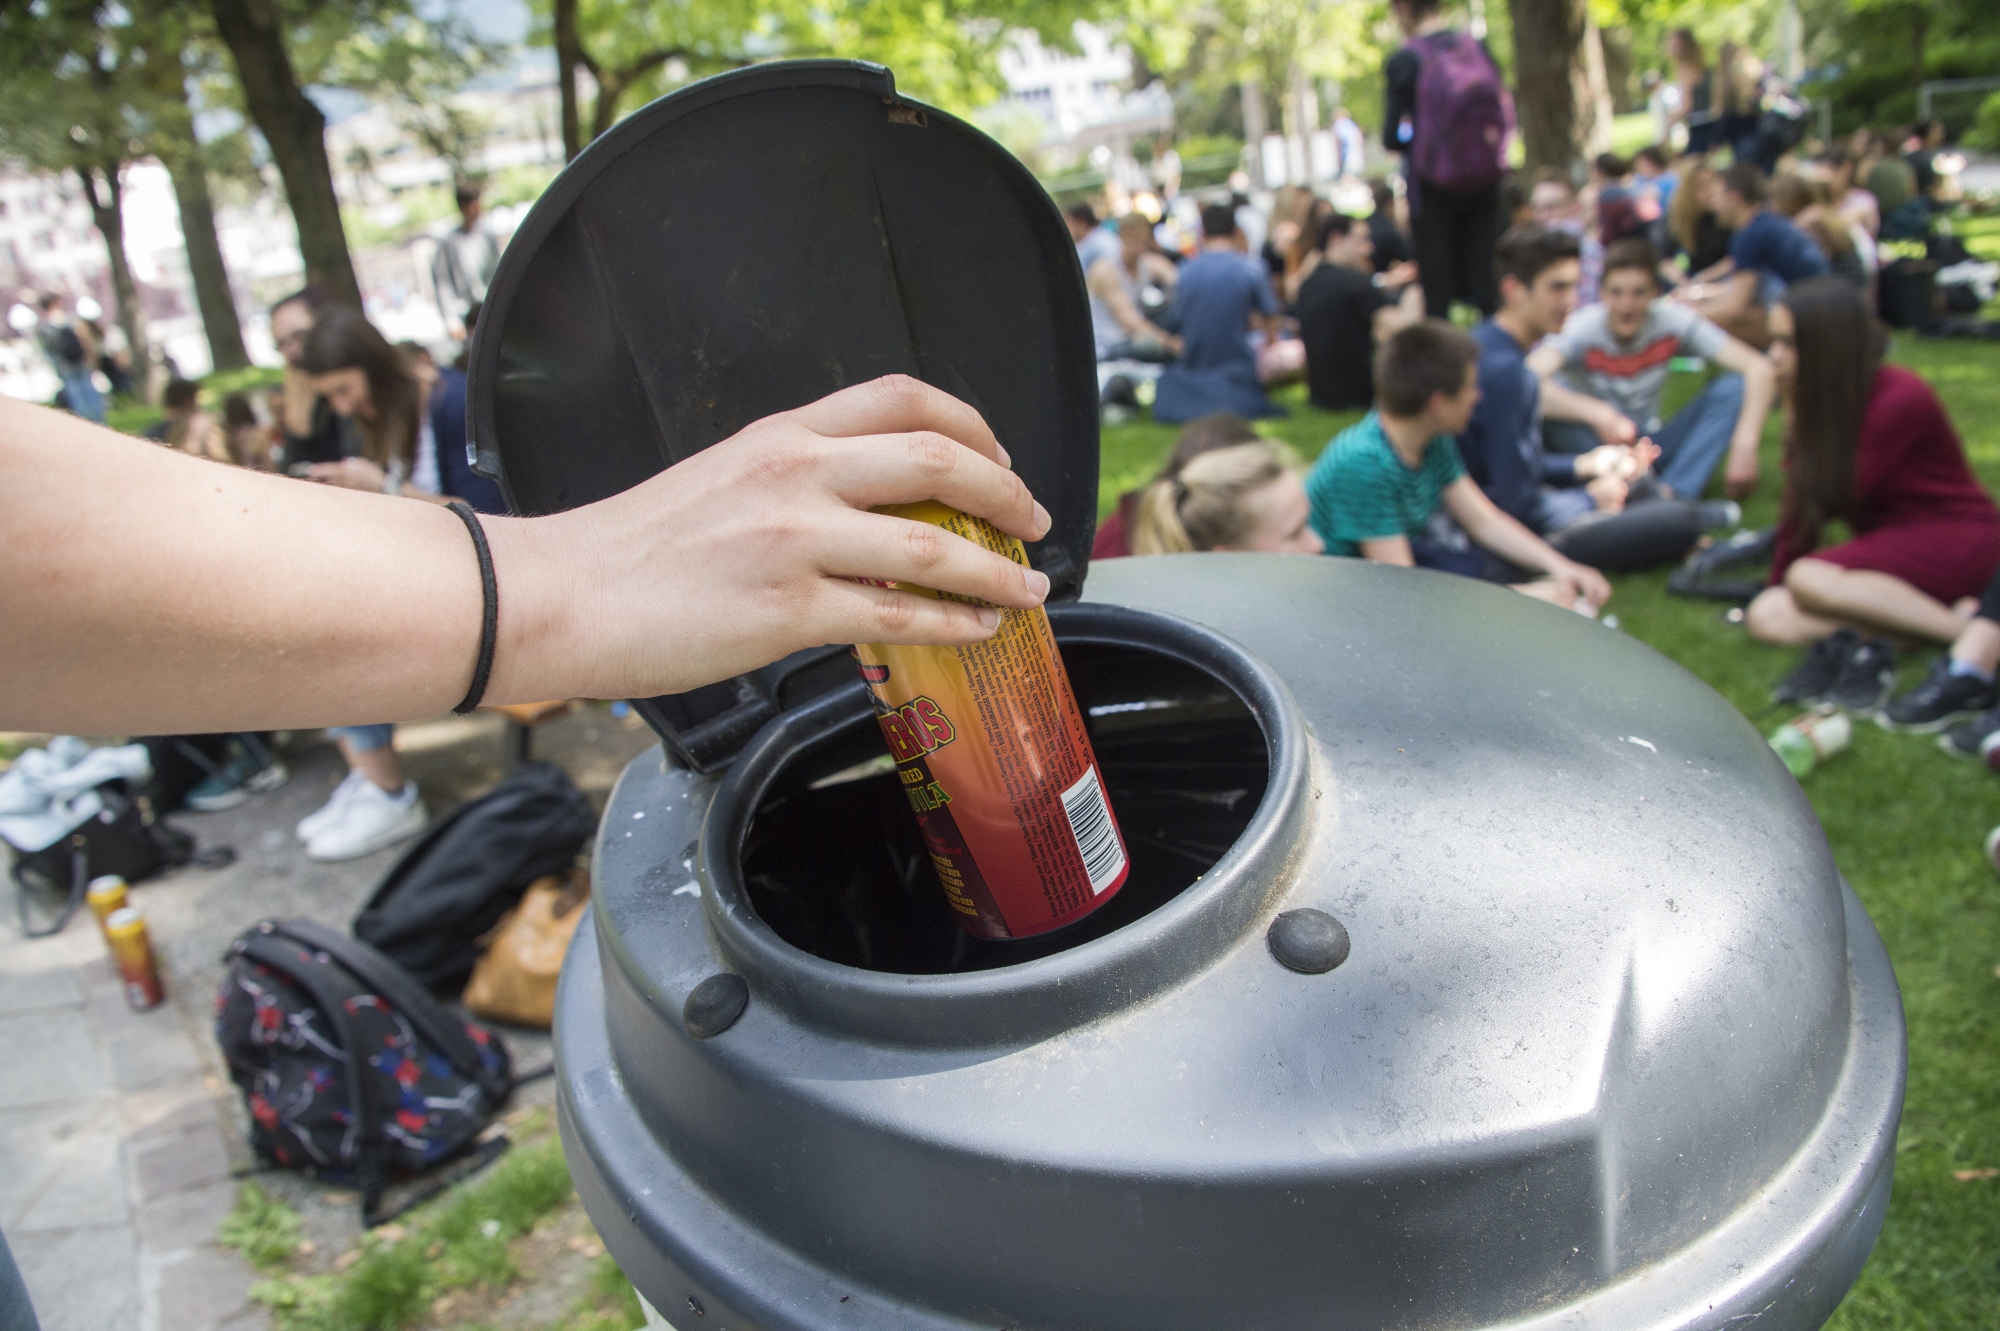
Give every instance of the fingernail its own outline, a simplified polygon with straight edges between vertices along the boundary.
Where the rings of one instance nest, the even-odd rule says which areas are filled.
[[[1052,525],[1052,518],[1048,512],[1038,500],[1034,505],[1034,514],[1037,524],[1037,532],[1045,534]]]
[[[1011,456],[1002,444],[1001,446],[996,439],[996,448],[998,455],[997,461],[1004,467],[1011,469]]]
[[[983,607],[977,609],[977,615],[984,629],[990,634],[997,629],[1000,618],[1000,612],[997,608]]]
[[[1030,593],[1034,595],[1038,601],[1045,600],[1048,594],[1050,586],[1050,581],[1047,575],[1037,570],[1029,569],[1024,571],[1024,580]]]

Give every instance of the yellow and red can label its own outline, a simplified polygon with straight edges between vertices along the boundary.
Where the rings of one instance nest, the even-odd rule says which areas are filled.
[[[1064,926],[1094,911],[1112,897],[1127,878],[1130,862],[1045,611],[1004,609],[993,637],[964,648],[861,644],[854,648],[900,780],[950,904],[967,932],[988,938],[1024,938]],[[885,513],[931,523],[1027,566],[1024,545],[985,522],[935,502],[885,507]],[[905,585],[904,590],[937,597],[930,589]]]

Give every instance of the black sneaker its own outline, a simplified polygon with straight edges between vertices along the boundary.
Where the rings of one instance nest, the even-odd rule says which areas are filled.
[[[1872,713],[1881,707],[1894,686],[1897,664],[1894,646],[1882,639],[1869,639],[1859,643],[1848,656],[1831,688],[1825,693],[1826,700],[1851,713]]]
[[[1773,691],[1773,702],[1786,705],[1802,705],[1823,700],[1839,678],[1848,659],[1859,645],[1858,636],[1850,630],[1843,629],[1813,644],[1797,666],[1780,681]]]
[[[1939,747],[1952,756],[1978,760],[1983,742],[1991,736],[2000,732],[2000,708],[1995,708],[1952,726],[1939,737]]]
[[[1930,733],[1941,730],[1953,722],[2000,705],[2000,692],[1994,684],[1969,675],[1953,675],[1950,671],[1951,659],[1947,653],[1934,662],[1929,674],[1923,682],[1903,695],[1888,702],[1877,715],[1878,724],[1891,731]]]

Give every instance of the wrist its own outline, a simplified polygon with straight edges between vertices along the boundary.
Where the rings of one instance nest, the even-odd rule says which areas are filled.
[[[551,701],[586,694],[585,682],[595,677],[596,646],[591,628],[594,618],[579,603],[576,589],[591,582],[575,576],[575,555],[572,549],[580,525],[559,515],[536,518],[481,517],[493,563],[498,596],[494,658],[485,700],[494,703]],[[476,640],[468,652],[468,663],[477,652]]]

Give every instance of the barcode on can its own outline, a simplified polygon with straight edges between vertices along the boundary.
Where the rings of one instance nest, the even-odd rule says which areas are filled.
[[[1061,798],[1093,895],[1100,893],[1118,881],[1126,868],[1126,854],[1119,838],[1093,765],[1073,786],[1063,792]]]

